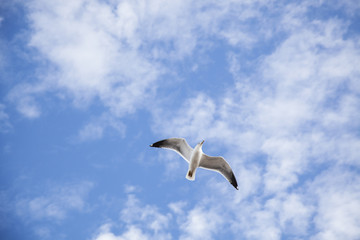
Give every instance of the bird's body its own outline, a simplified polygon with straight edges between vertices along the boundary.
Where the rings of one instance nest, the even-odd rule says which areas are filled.
[[[150,145],[150,147],[167,148],[175,151],[183,157],[189,164],[189,168],[186,177],[189,180],[195,180],[195,176],[196,170],[199,167],[219,172],[221,174],[238,190],[238,185],[234,174],[230,166],[223,157],[214,157],[206,155],[202,150],[203,141],[197,144],[194,149],[189,146],[185,139],[181,138],[170,138],[168,139],[162,140]]]
[[[197,144],[192,153],[189,164],[189,169],[187,174],[186,177],[189,180],[195,180],[195,174],[196,170],[199,166],[202,155],[203,154],[202,149],[202,145],[204,141],[200,142],[202,143]]]

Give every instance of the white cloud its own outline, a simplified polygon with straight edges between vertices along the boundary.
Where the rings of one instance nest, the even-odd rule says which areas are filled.
[[[360,55],[356,42],[351,39],[343,40],[344,26],[342,22],[330,20],[331,21],[307,23],[305,28],[299,28],[297,32],[291,35],[270,55],[265,57],[258,69],[258,76],[254,76],[252,81],[238,81],[236,88],[229,90],[223,100],[215,102],[212,98],[201,93],[197,96],[186,101],[176,114],[168,112],[169,117],[161,121],[156,117],[156,122],[169,127],[161,129],[168,135],[176,135],[188,137],[192,139],[210,138],[210,142],[217,139],[229,146],[237,145],[236,152],[248,147],[253,154],[262,153],[268,155],[265,178],[267,190],[272,191],[284,190],[297,182],[297,175],[302,174],[308,167],[308,159],[314,157],[321,159],[318,150],[313,148],[313,143],[324,147],[329,146],[329,141],[324,138],[329,138],[330,142],[335,141],[338,145],[336,153],[329,148],[323,149],[334,153],[333,158],[346,151],[340,149],[343,144],[341,138],[347,142],[351,142],[349,152],[341,161],[356,164],[354,160],[357,155],[358,137],[354,136],[353,130],[360,126],[352,120],[358,116],[359,98],[354,96],[358,93],[357,87],[341,88],[346,85],[352,86],[353,82],[359,77],[358,62],[351,59],[359,59]],[[325,134],[322,142],[313,142],[313,134]],[[231,57],[233,74],[242,69],[236,66],[236,58]],[[324,68],[333,69],[334,73],[330,71],[323,72]],[[332,61],[336,61],[338,67],[334,69]],[[334,134],[338,136],[337,140],[333,138]],[[350,61],[342,61],[342,59],[350,59]],[[323,156],[327,156],[326,152],[322,152]]]
[[[64,219],[69,211],[75,210],[79,211],[83,210],[87,206],[84,200],[94,184],[90,182],[82,182],[82,183],[66,186],[56,186],[46,194],[33,198],[22,198],[16,202],[16,210],[19,215],[25,218],[28,218],[36,220],[44,219],[55,220],[60,220]]]
[[[183,209],[186,205],[187,203],[184,201],[180,201],[178,202],[173,202],[168,204],[168,206],[175,214],[179,215],[183,214]]]
[[[252,239],[280,239],[281,233],[273,213],[271,211],[263,210],[259,210],[255,212],[251,215],[253,216],[249,222],[249,224],[248,229],[245,229],[245,234],[247,238]]]
[[[36,235],[40,237],[42,239],[49,239],[51,236],[51,232],[49,228],[45,227],[37,227],[35,230]]]
[[[318,232],[312,239],[357,239],[360,235],[360,228],[358,223],[360,220],[360,189],[359,185],[360,179],[357,173],[343,168],[339,169],[331,169],[318,176],[309,186],[310,191],[312,195],[309,196],[316,200],[317,207],[314,221]]]
[[[323,164],[342,168],[359,166],[360,142],[358,134],[359,122],[359,61],[360,57],[358,37],[346,35],[350,24],[340,18],[321,16],[312,17],[308,10],[329,3],[276,4],[271,1],[210,1],[202,4],[189,1],[140,1],[102,2],[94,0],[49,2],[40,0],[29,3],[29,18],[31,22],[30,45],[38,51],[51,67],[46,69],[37,85],[21,84],[9,94],[9,99],[17,104],[19,111],[31,118],[40,116],[41,112],[37,104],[36,97],[47,91],[66,92],[76,105],[82,106],[98,100],[109,109],[109,114],[89,122],[79,133],[79,138],[83,140],[100,138],[109,126],[123,132],[121,124],[117,125],[117,119],[142,107],[154,108],[154,129],[158,134],[187,137],[191,143],[204,138],[210,147],[219,148],[223,147],[239,180],[240,189],[238,193],[222,188],[224,180],[218,186],[213,177],[208,182],[217,192],[205,194],[202,199],[211,199],[193,206],[177,202],[168,204],[172,213],[164,213],[156,206],[143,203],[130,192],[119,222],[125,225],[120,234],[113,233],[108,224],[101,227],[95,239],[168,239],[171,222],[175,219],[180,227],[182,238],[197,238],[201,235],[211,238],[222,230],[215,227],[231,225],[231,232],[252,239],[280,239],[284,236],[323,239],[357,239],[360,235],[358,225],[359,194],[357,173],[324,170],[319,177],[317,170]],[[230,45],[232,50],[228,53],[229,71],[233,76],[234,83],[223,96],[212,97],[199,91],[175,110],[162,108],[160,99],[154,107],[146,100],[154,96],[162,75],[173,71],[168,65],[197,54],[202,58],[204,49],[213,44],[207,37],[212,37]],[[55,194],[20,201],[19,208],[36,218],[63,219],[69,210],[82,210],[84,202],[64,199]],[[243,54],[245,50],[264,45],[276,45],[264,55],[245,61]],[[345,8],[354,14],[355,1],[347,1],[336,6]],[[319,232],[305,232],[313,227]],[[221,198],[214,194],[221,192]]]
[[[193,137],[193,140],[196,141],[205,137],[206,130],[210,127],[213,121],[213,116],[215,113],[215,104],[210,98],[205,95],[200,93],[199,95],[185,102],[178,111],[175,116],[172,116],[172,113],[168,112],[168,116],[165,111],[163,112],[157,112],[157,115],[154,116],[155,118],[156,125],[154,125],[155,130],[165,129],[170,135],[175,133],[179,136],[189,137]],[[168,121],[169,117],[173,121]],[[196,134],[195,136],[192,134]]]
[[[44,84],[39,84],[35,85],[27,84],[23,83],[25,84],[20,84],[13,88],[8,95],[7,98],[9,100],[16,103],[16,109],[27,118],[36,118],[40,116],[41,112],[39,107],[34,98],[34,94],[35,95],[41,92],[46,88]]]
[[[123,221],[129,225],[136,225],[137,223],[141,223],[142,228],[148,229],[156,234],[161,232],[168,227],[168,223],[170,219],[170,215],[165,215],[160,213],[155,206],[146,205],[142,206],[141,202],[133,194],[129,194],[127,202],[124,208],[121,213],[121,217],[122,221]]]
[[[307,145],[297,140],[289,138],[270,138],[264,142],[262,149],[268,156],[267,161],[266,172],[264,175],[264,182],[266,190],[272,193],[282,191],[286,189],[293,184],[297,183],[298,179],[297,175],[303,173],[306,168],[307,164],[307,156],[305,155],[307,151]]]
[[[252,2],[221,2],[213,1],[197,3],[190,1],[166,1],[160,0],[148,2],[120,1],[105,2],[94,0],[65,1],[52,1],[34,0],[27,4],[28,16],[31,28],[29,34],[29,45],[40,53],[40,58],[46,61],[44,68],[40,68],[39,81],[47,87],[36,93],[37,97],[48,90],[66,92],[77,106],[82,106],[98,100],[113,114],[120,117],[148,104],[147,99],[153,96],[157,87],[156,83],[163,74],[172,71],[167,63],[181,60],[188,56],[192,55],[209,45],[206,37],[215,35],[227,40],[230,44],[249,47],[258,38],[252,34],[252,27],[248,26],[247,21],[261,15],[257,5]],[[29,100],[29,95],[17,94],[12,100],[17,103],[20,112],[29,117],[36,117],[40,115],[40,109]],[[259,4],[267,5],[269,1],[259,1]],[[268,28],[264,26],[261,31]],[[231,24],[226,23],[231,19]]]
[[[142,39],[138,36],[133,36],[141,25],[136,20],[137,16],[126,10],[130,4],[124,3],[115,4],[89,0],[82,1],[60,1],[49,4],[45,1],[32,1],[28,4],[30,24],[32,28],[30,34],[30,46],[38,50],[43,58],[49,61],[39,76],[41,84],[45,86],[37,95],[49,90],[64,91],[73,99],[76,105],[81,106],[88,104],[97,97],[114,115],[121,116],[126,113],[133,112],[136,106],[142,103],[147,96],[147,92],[153,88],[153,83],[161,71],[156,62],[150,62],[146,55],[138,52],[139,44],[132,45]],[[28,95],[17,94],[12,100],[22,106]],[[22,111],[25,115],[35,117],[39,115],[34,111]],[[122,14],[126,11],[127,15]]]
[[[283,196],[279,196],[278,198],[274,198],[268,201],[267,205],[271,209],[278,214],[278,221],[283,233],[292,236],[305,236],[308,234],[308,230],[311,224],[311,219],[313,212],[314,206],[305,201],[303,195],[295,193],[290,193]]]
[[[22,98],[19,102],[18,101],[17,110],[26,117],[29,118],[36,118],[40,116],[41,115],[41,111],[32,98]]]
[[[143,240],[149,239],[149,237],[143,233],[141,229],[137,228],[138,227],[131,226],[120,236],[118,236],[114,235],[111,231],[110,225],[108,224],[104,224],[106,225],[101,226],[99,232],[99,234],[93,239],[98,240],[132,240],[145,239]]]
[[[133,187],[127,186],[126,190],[127,194],[127,200],[123,208],[120,213],[120,219],[121,225],[125,224],[125,227],[120,234],[114,234],[111,229],[113,227],[118,227],[119,224],[111,223],[106,223],[100,227],[94,239],[99,240],[120,240],[151,239],[158,239],[160,240],[171,239],[170,233],[168,233],[170,221],[172,220],[172,216],[170,213],[164,214],[160,212],[157,206],[144,204],[137,198],[133,192]]]
[[[8,114],[5,111],[5,105],[0,103],[0,133],[8,132],[12,127],[11,123],[10,122]]]
[[[244,64],[256,64],[242,62],[241,54],[234,51],[228,54],[229,70],[235,81],[234,87],[221,97],[213,98],[200,92],[197,96],[189,98],[175,112],[166,110],[165,118],[160,119],[162,112],[154,114],[155,131],[166,136],[179,136],[186,137],[193,141],[204,138],[210,146],[219,144],[225,148],[224,154],[230,156],[235,173],[241,181],[246,173],[251,174],[250,181],[243,186],[246,193],[233,196],[233,201],[249,211],[238,209],[234,206],[237,221],[234,225],[234,231],[251,239],[280,239],[285,236],[293,238],[338,239],[356,239],[360,236],[357,225],[357,211],[349,213],[350,209],[358,208],[360,202],[357,197],[359,191],[353,183],[358,182],[355,172],[351,173],[348,181],[341,181],[335,190],[329,185],[317,187],[317,178],[313,184],[308,184],[323,166],[334,165],[338,167],[358,167],[360,152],[358,131],[359,127],[359,106],[360,102],[358,82],[360,78],[359,70],[360,48],[357,38],[345,37],[349,24],[339,19],[311,20],[307,15],[309,5],[304,4],[277,18],[285,24],[279,26],[279,31],[284,31],[287,35],[272,52],[256,61],[257,66],[250,76],[244,72]],[[334,179],[342,178],[341,172],[325,169],[324,174]],[[310,230],[314,227],[321,232],[317,233]],[[210,179],[211,185],[218,188],[214,181]],[[315,223],[311,221],[315,214]],[[251,186],[258,190],[253,192]],[[312,188],[317,189],[315,195]]]
[[[359,178],[354,171],[332,168],[324,172],[293,191],[283,192],[278,192],[274,195],[264,197],[260,191],[252,192],[247,197],[238,199],[242,192],[233,192],[222,191],[224,184],[214,185],[212,191],[208,191],[194,204],[186,200],[168,203],[170,212],[164,209],[160,210],[159,206],[146,204],[139,200],[131,190],[127,195],[127,200],[120,214],[120,222],[115,221],[111,224],[107,223],[101,226],[93,239],[117,240],[128,239],[170,239],[176,238],[183,239],[212,239],[218,236],[234,236],[249,239],[280,239],[284,238],[297,239],[356,239],[359,234],[360,229],[357,224],[359,220],[359,198],[360,190],[358,186]],[[179,232],[174,231],[174,225]],[[121,225],[121,229],[116,231]]]
[[[93,239],[100,240],[105,240],[142,239],[175,239],[177,234],[179,239],[202,239],[200,238],[212,239],[214,235],[222,231],[222,227],[226,219],[220,211],[220,206],[213,207],[209,201],[203,201],[189,209],[187,201],[170,202],[168,205],[169,209],[160,210],[158,206],[143,203],[133,192],[127,193],[127,200],[120,213],[120,222],[114,221],[106,223],[100,226]],[[179,233],[174,233],[174,227],[178,229]],[[121,227],[120,232],[118,229]]]
[[[179,227],[183,230],[183,234],[180,237],[180,239],[212,239],[212,235],[220,230],[222,225],[222,218],[221,214],[217,213],[212,209],[202,209],[201,207],[197,207],[186,213],[186,221]]]
[[[102,114],[100,117],[93,119],[88,123],[79,131],[77,136],[74,140],[82,142],[87,141],[101,139],[104,133],[107,129],[115,130],[116,133],[123,137],[124,137],[126,128],[125,126],[120,120],[109,114]]]
[[[84,128],[80,130],[79,135],[80,142],[81,141],[98,139],[102,137],[103,135],[103,127],[92,123],[88,123]]]
[[[241,166],[241,164],[236,164],[233,168],[237,170],[235,172],[238,183],[240,191],[236,193],[232,200],[235,204],[240,204],[249,197],[256,195],[261,191],[262,181],[261,168],[258,166],[254,165],[247,167]],[[234,162],[235,162],[238,157],[233,155],[230,159]],[[218,183],[222,185],[225,184],[223,183],[225,182]],[[232,193],[226,193],[229,194],[232,196]]]

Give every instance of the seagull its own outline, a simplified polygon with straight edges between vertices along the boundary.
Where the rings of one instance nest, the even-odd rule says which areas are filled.
[[[193,181],[195,180],[195,173],[197,168],[199,167],[219,172],[221,174],[238,190],[238,185],[234,174],[230,166],[222,156],[215,157],[209,156],[202,152],[202,147],[204,140],[197,144],[194,149],[190,147],[184,138],[169,138],[154,143],[149,146],[151,147],[162,148],[166,148],[172,150],[176,152],[189,163],[189,167],[186,176],[187,179]]]

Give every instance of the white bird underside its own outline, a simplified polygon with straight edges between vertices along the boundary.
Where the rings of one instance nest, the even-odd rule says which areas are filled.
[[[201,156],[199,161],[198,166],[199,167],[219,172],[221,174],[238,190],[238,185],[234,174],[230,166],[223,157],[215,157],[209,156],[205,154],[200,151]],[[181,138],[170,138],[168,139],[162,140],[154,143],[150,145],[150,147],[165,148],[175,151],[183,157],[190,165],[194,149],[189,146],[185,139]],[[189,170],[187,177],[189,180],[193,180],[194,178],[196,167],[193,172]],[[200,149],[202,144],[200,143]],[[190,177],[189,175],[190,172]]]

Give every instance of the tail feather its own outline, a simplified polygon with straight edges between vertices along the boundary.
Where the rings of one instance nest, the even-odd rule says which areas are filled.
[[[186,178],[191,181],[194,181],[195,179],[195,172],[192,172],[190,169],[187,173]]]

